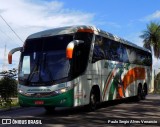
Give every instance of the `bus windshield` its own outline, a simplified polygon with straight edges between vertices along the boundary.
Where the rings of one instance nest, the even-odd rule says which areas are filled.
[[[73,35],[58,35],[56,36],[33,39],[30,39],[26,40],[26,42],[24,46],[24,50],[21,55],[20,61],[19,72],[19,80],[21,84],[26,85],[46,85],[52,83],[62,82],[62,80],[67,81],[69,77],[71,72],[71,62],[67,59],[66,58],[66,48],[69,42],[73,41]]]

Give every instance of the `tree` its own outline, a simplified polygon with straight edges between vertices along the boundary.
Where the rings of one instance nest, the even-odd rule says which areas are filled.
[[[10,109],[11,105],[11,101],[12,103],[11,97],[13,97],[17,96],[17,82],[15,78],[16,74],[17,74],[15,69],[7,71],[5,71],[0,73],[0,76],[4,76],[0,79],[0,97],[1,95],[0,101],[1,105],[8,106],[9,106]]]
[[[150,50],[151,50],[152,46],[153,48],[154,55],[157,59],[160,58],[160,24],[155,22],[149,22],[151,23],[147,24],[147,29],[143,31],[143,34],[139,36],[142,38],[143,38],[144,45],[142,46],[144,47]]]

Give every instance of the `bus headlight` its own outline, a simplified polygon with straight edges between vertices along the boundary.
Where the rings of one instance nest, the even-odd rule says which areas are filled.
[[[61,88],[57,90],[53,91],[57,94],[59,94],[64,93],[73,88],[73,83],[72,85],[69,81],[68,83],[64,84],[63,88]],[[62,84],[59,85],[62,86]]]
[[[20,94],[24,94],[24,91],[20,89],[18,89],[18,93]]]
[[[61,89],[57,90],[54,92],[58,94],[66,92],[68,89],[69,88],[63,88]]]
[[[23,90],[19,89],[18,88],[18,93],[25,96],[32,96],[34,94],[30,93],[25,93]]]

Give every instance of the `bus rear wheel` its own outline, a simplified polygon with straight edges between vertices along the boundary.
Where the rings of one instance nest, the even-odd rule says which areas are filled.
[[[146,96],[148,93],[148,91],[147,84],[144,84],[142,96],[142,100],[145,100]]]
[[[55,107],[53,106],[46,106],[44,107],[47,113],[53,113],[55,111]]]
[[[143,94],[141,85],[139,85],[138,88],[137,93],[136,100],[139,101],[142,99]]]

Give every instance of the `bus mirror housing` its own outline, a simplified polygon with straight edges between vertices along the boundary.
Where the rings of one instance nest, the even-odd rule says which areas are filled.
[[[66,51],[66,58],[68,59],[72,59],[73,55],[73,53],[75,46],[77,46],[82,43],[84,43],[84,41],[80,40],[73,40],[75,41],[71,41],[67,46]]]
[[[12,54],[13,54],[18,51],[22,51],[22,47],[18,47],[13,49],[8,53],[8,63],[11,64],[12,64]]]

